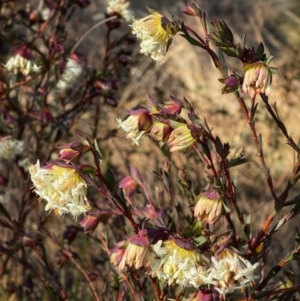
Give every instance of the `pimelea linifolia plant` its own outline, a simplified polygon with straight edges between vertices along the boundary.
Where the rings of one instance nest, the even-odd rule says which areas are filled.
[[[288,200],[289,192],[299,179],[300,161],[296,160],[292,171],[282,192],[277,195],[264,155],[261,136],[256,132],[255,119],[260,98],[269,115],[298,157],[300,149],[269,100],[272,81],[276,69],[270,65],[273,58],[265,53],[263,44],[248,48],[244,37],[241,43],[236,43],[231,30],[223,20],[208,21],[205,13],[197,3],[190,3],[182,10],[187,16],[197,18],[202,29],[201,34],[176,17],[170,18],[148,7],[149,15],[139,20],[133,18],[127,1],[109,0],[105,19],[94,26],[106,27],[105,52],[101,70],[88,69],[82,55],[74,51],[89,32],[70,47],[65,46],[66,27],[75,9],[83,9],[89,1],[73,1],[45,1],[46,8],[6,12],[2,36],[18,44],[8,61],[3,63],[1,71],[1,120],[0,159],[4,166],[10,166],[21,182],[15,207],[17,214],[13,213],[9,194],[0,205],[0,222],[7,239],[1,242],[1,278],[7,277],[12,266],[17,266],[21,271],[19,286],[5,287],[6,295],[26,296],[29,300],[40,300],[44,295],[53,300],[78,300],[63,278],[62,272],[68,262],[85,281],[84,300],[296,300],[300,288],[293,280],[293,274],[285,273],[287,281],[279,285],[276,276],[291,262],[300,258],[299,234],[296,230],[295,246],[265,274],[267,247],[273,234],[300,212],[299,196]],[[198,156],[205,168],[207,182],[204,189],[196,193],[196,184],[187,180],[188,170],[178,172],[182,195],[178,194],[171,178],[171,162],[162,162],[162,167],[155,173],[165,190],[154,196],[153,189],[134,166],[130,168],[130,174],[120,176],[106,165],[96,138],[98,120],[102,105],[115,106],[119,103],[116,98],[118,75],[130,62],[132,38],[127,34],[115,39],[114,32],[126,25],[130,21],[130,29],[140,43],[140,53],[151,57],[161,69],[175,34],[183,37],[182,43],[189,43],[202,49],[219,71],[223,87],[219,94],[232,94],[232,98],[238,103],[253,140],[261,167],[265,175],[265,184],[274,200],[273,208],[257,233],[251,230],[251,217],[244,214],[236,193],[238,186],[232,175],[232,168],[248,162],[242,151],[230,156],[231,148],[225,137],[219,137],[213,134],[213,120],[203,120],[195,110],[192,101],[172,95],[167,102],[148,95],[148,105],[127,111],[129,117],[116,119],[116,127],[122,130],[135,148],[141,148],[146,136],[169,152],[181,152],[188,156]],[[81,114],[88,112],[94,120],[93,137],[79,137],[72,142],[65,142],[72,127]],[[57,238],[46,222],[53,216],[56,221],[71,215],[73,220]],[[93,251],[98,254],[98,262],[85,262],[90,247],[83,247],[75,253],[74,244],[93,240]],[[15,22],[31,30],[21,42],[13,39]],[[38,204],[36,194],[46,212],[38,217],[34,227],[29,227]],[[226,62],[228,56],[240,62],[240,68],[230,72]],[[49,240],[58,252],[54,265],[49,258]],[[4,173],[0,177],[1,186],[8,189],[9,180]],[[288,213],[274,222],[284,207],[288,208]],[[101,225],[103,234],[92,235]],[[85,161],[89,154],[91,161]]]

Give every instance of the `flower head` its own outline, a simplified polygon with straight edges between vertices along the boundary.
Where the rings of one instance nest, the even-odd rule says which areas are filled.
[[[170,147],[170,152],[179,151],[185,151],[189,149],[196,141],[196,139],[192,136],[191,131],[188,127],[187,124],[174,121],[171,121],[171,126],[176,129],[174,129],[171,133],[168,140],[168,143]]]
[[[152,59],[162,64],[164,61],[165,54],[171,41],[173,36],[178,32],[178,28],[163,15],[155,10],[149,9],[150,15],[143,18],[139,20],[134,20],[133,24],[131,25],[132,29],[132,33],[136,35],[141,42],[140,46],[141,48],[140,53],[147,55],[150,55]]]
[[[85,213],[91,209],[91,207],[86,198],[87,188],[87,183],[82,179],[77,171],[71,166],[67,166],[63,167],[51,164],[50,164],[41,168],[39,160],[35,165],[31,165],[29,169],[32,181],[35,187],[35,191],[40,197],[40,199],[45,199],[48,203],[45,208],[46,211],[53,210],[60,215],[71,213],[76,219],[80,214]]]
[[[108,5],[106,10],[108,15],[111,15],[116,13],[120,15],[126,22],[129,22],[131,20],[132,16],[132,11],[128,9],[130,3],[125,0],[108,0]]]
[[[79,57],[75,54],[72,54],[68,59],[63,72],[59,80],[56,85],[56,87],[59,92],[63,92],[68,89],[73,87],[82,73],[82,68]]]
[[[14,56],[12,56],[4,66],[7,70],[16,74],[20,72],[25,76],[29,75],[31,73],[36,73],[40,71],[40,67],[37,66],[33,60],[31,52],[26,48],[24,47],[18,50]]]
[[[208,284],[213,284],[218,291],[222,294],[226,294],[232,292],[236,289],[242,289],[246,287],[251,285],[255,279],[259,278],[259,276],[254,276],[253,273],[259,263],[253,265],[247,260],[241,256],[236,253],[238,252],[228,248],[223,250],[221,254],[216,257],[212,257],[213,266],[210,270],[210,274],[206,280]]]
[[[128,133],[126,137],[131,140],[132,138],[133,144],[139,145],[139,140],[143,135],[143,134],[151,128],[152,124],[152,117],[147,110],[143,109],[138,109],[140,110],[134,110],[130,112],[130,115],[126,120],[122,121],[119,119],[117,119],[118,124],[119,124],[118,128],[121,128],[123,131]]]
[[[140,269],[139,268],[148,266],[149,264],[150,257],[152,253],[152,249],[151,249],[149,240],[146,236],[146,230],[141,230],[138,234],[130,238],[124,254],[122,259],[120,262],[119,267],[122,271],[125,267],[125,265],[127,265],[136,269]]]
[[[214,191],[206,191],[201,194],[197,198],[198,200],[195,206],[194,211],[194,216],[203,222],[206,222],[213,225],[214,223],[218,221],[222,214],[222,202],[220,197],[218,193]]]
[[[24,142],[19,140],[16,140],[9,136],[5,136],[7,137],[0,138],[0,161],[5,160],[13,159],[14,158],[18,155],[22,154],[22,153],[24,149]]]
[[[259,61],[249,64],[245,64],[243,68],[244,70],[244,79],[242,89],[242,93],[249,94],[251,98],[254,98],[256,94],[264,93],[268,96],[271,90],[272,74],[274,68],[270,68],[267,64],[261,61]]]
[[[171,239],[164,242],[160,240],[153,246],[153,250],[157,257],[151,260],[150,266],[152,271],[150,273],[152,277],[156,277],[163,281],[167,281],[170,286],[174,282],[182,286],[199,287],[203,282],[200,275],[205,273],[206,269],[204,265],[200,254],[193,244],[189,241],[185,241],[180,239]]]

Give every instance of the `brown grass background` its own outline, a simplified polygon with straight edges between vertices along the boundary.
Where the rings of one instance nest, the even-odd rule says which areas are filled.
[[[220,137],[223,143],[230,142],[232,155],[236,149],[243,147],[250,160],[248,164],[232,169],[232,177],[238,179],[238,196],[243,212],[252,216],[254,233],[259,230],[263,222],[273,208],[273,202],[256,155],[249,129],[243,119],[238,104],[232,95],[221,95],[222,84],[217,80],[221,75],[214,68],[204,51],[193,47],[177,35],[166,57],[165,65],[157,66],[150,58],[138,55],[139,48],[137,43],[132,59],[133,65],[130,78],[123,76],[119,77],[120,84],[118,95],[119,105],[115,109],[104,104],[101,110],[97,137],[107,165],[111,167],[121,175],[127,175],[131,165],[138,168],[154,194],[158,184],[152,171],[158,170],[164,160],[172,160],[174,164],[174,184],[177,180],[176,169],[185,168],[189,177],[196,185],[205,186],[206,171],[199,159],[193,155],[186,157],[178,153],[171,154],[159,148],[157,144],[145,137],[141,139],[140,147],[132,146],[123,133],[114,131],[117,125],[116,118],[126,118],[126,110],[145,105],[147,93],[160,100],[167,100],[170,93],[180,98],[186,96],[202,118],[207,120],[215,135]],[[300,38],[299,34],[300,22],[300,8],[298,0],[261,0],[253,1],[231,0],[197,1],[206,12],[209,18],[223,19],[231,28],[238,43],[246,32],[248,46],[264,43],[267,54],[276,56],[271,66],[277,67],[278,71],[274,78],[270,101],[277,104],[278,111],[289,132],[297,142],[300,137],[299,121],[300,69]],[[275,189],[278,194],[282,191],[295,161],[295,155],[266,112],[260,100],[256,122],[257,132],[263,134],[263,147],[268,165],[274,180]],[[104,16],[106,2],[93,0],[87,9],[76,11],[69,25],[69,34],[67,43],[71,47],[79,37]],[[136,19],[146,15],[146,5],[163,13],[168,17],[174,15],[185,20],[193,28],[201,32],[200,25],[195,18],[187,18],[180,12],[186,1],[153,1],[134,0],[130,3]],[[286,225],[274,237],[268,263],[270,267],[280,260],[292,249],[294,244],[295,226],[300,224],[297,216],[290,224]],[[99,27],[88,36],[77,50],[85,56],[88,68],[101,68],[101,59],[103,55],[103,41],[106,27]],[[89,114],[84,115],[78,120],[69,137],[69,141],[73,140],[76,132],[82,135],[90,135],[94,117]],[[72,223],[71,218],[62,219],[53,215],[53,231],[59,232],[58,225]],[[241,72],[241,66],[233,60],[229,60],[229,70]],[[291,197],[299,194],[299,184],[291,192]],[[39,206],[39,214],[45,214],[42,202]],[[293,270],[299,274],[299,267],[294,263]],[[66,279],[74,279],[70,269]],[[34,1],[27,1],[33,6],[38,4]],[[85,248],[85,239],[79,247]],[[18,1],[19,6],[25,5],[23,1]],[[102,225],[95,233],[103,231]],[[37,213],[32,213],[32,221]],[[11,186],[18,187],[16,182]],[[99,250],[91,250],[96,254]]]

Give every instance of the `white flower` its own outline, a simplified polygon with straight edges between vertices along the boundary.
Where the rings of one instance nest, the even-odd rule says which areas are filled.
[[[19,53],[14,56],[12,56],[4,66],[7,70],[16,74],[19,72],[26,76],[30,74],[31,73],[36,73],[40,71],[40,67],[37,66],[33,60],[28,58],[28,59],[24,57],[20,54]]]
[[[134,115],[132,115],[127,118],[127,119],[123,121],[120,119],[116,119],[119,126],[124,132],[128,133],[126,137],[129,139],[132,139],[133,143],[134,144],[139,145],[139,140],[143,135],[146,132],[144,131],[139,131],[138,128],[137,124],[138,120],[138,116]]]
[[[22,153],[24,150],[24,142],[22,141],[13,139],[9,136],[5,137],[0,139],[0,161],[7,159],[5,160],[7,160],[15,158],[18,155],[22,154]]]
[[[159,63],[163,63],[165,58],[165,54],[167,50],[170,41],[178,29],[174,27],[174,24],[169,21],[165,16],[158,12],[152,9],[148,9],[151,14],[139,20],[134,20],[131,26],[132,28],[132,33],[136,35],[141,42],[140,46],[141,48],[140,53],[151,56],[151,58]],[[164,21],[164,26],[162,26]]]
[[[68,88],[72,88],[77,81],[80,76],[82,72],[82,67],[80,63],[79,63],[77,59],[70,57],[67,61],[67,63],[59,81],[57,82],[56,87],[58,91],[62,92],[68,89]]]
[[[271,88],[272,76],[272,72],[275,72],[275,68],[268,67],[268,65],[261,61],[258,61],[251,64],[245,64],[243,68],[244,70],[244,77],[242,89],[242,93],[249,94],[251,98],[254,98],[256,94],[264,93],[268,96],[270,94]]]
[[[153,250],[157,257],[151,260],[150,263],[151,270],[150,275],[168,283],[170,285],[174,282],[180,285],[190,287],[198,287],[203,284],[201,277],[201,275],[206,273],[206,269],[202,262],[202,259],[200,254],[196,249],[192,248],[185,248],[181,247],[173,240],[168,240],[164,242],[159,241],[153,246]]]
[[[212,225],[216,223],[218,221],[222,214],[222,207],[223,209],[222,201],[218,193],[212,190],[210,191],[206,191],[200,194],[197,198],[198,199],[196,204],[194,208],[194,215],[195,217],[203,222],[206,222]]]
[[[132,11],[128,9],[130,3],[125,0],[108,0],[108,5],[106,10],[108,15],[115,13],[119,14],[126,22],[129,22],[132,18]]]
[[[129,242],[122,259],[119,265],[119,267],[122,271],[125,267],[125,265],[127,265],[136,269],[146,266],[149,264],[149,258],[151,254],[151,250],[149,246],[142,246],[135,244]]]
[[[251,285],[255,279],[259,278],[259,276],[254,276],[254,271],[259,264],[257,263],[253,265],[247,260],[240,256],[235,252],[229,249],[225,249],[221,254],[218,260],[216,257],[212,257],[213,267],[209,271],[209,276],[206,278],[202,278],[205,283],[214,285],[216,289],[222,294],[230,293],[237,289],[242,289],[246,287]]]
[[[139,110],[134,110],[130,111],[130,115],[127,119],[123,121],[120,119],[116,119],[118,124],[118,128],[121,128],[124,132],[128,133],[127,134],[126,138],[131,139],[132,139],[133,143],[134,144],[139,145],[139,140],[143,135],[143,134],[151,128],[153,123],[152,117],[148,111],[144,109],[137,109]]]
[[[91,207],[86,198],[87,188],[87,183],[82,179],[77,171],[71,167],[63,167],[51,164],[41,168],[39,160],[35,165],[31,165],[29,169],[32,181],[35,187],[35,191],[40,197],[40,199],[45,199],[48,203],[45,208],[46,211],[53,210],[60,215],[71,213],[76,219],[80,214],[85,213],[91,209]]]

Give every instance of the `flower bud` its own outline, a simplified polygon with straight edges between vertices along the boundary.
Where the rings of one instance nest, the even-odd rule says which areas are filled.
[[[147,231],[145,230],[141,230],[138,234],[130,238],[128,241],[125,252],[121,261],[119,265],[119,267],[122,271],[125,267],[125,265],[127,265],[136,269],[138,269],[142,267],[145,267],[149,265],[150,256],[151,254],[151,250],[150,243],[146,235]]]
[[[27,47],[22,47],[17,50],[15,55],[10,58],[7,63],[7,64],[3,66],[9,71],[15,73],[13,74],[18,74],[18,72],[20,72],[25,76],[29,75],[31,73],[36,73],[40,71],[40,67],[37,66],[33,60],[32,55],[30,51]]]
[[[138,186],[137,182],[130,176],[126,176],[125,178],[121,180],[119,184],[119,188],[122,188],[125,196],[127,197],[131,197],[137,190]]]
[[[190,4],[189,4],[181,11],[185,14],[191,16],[197,16],[201,15],[201,12],[197,4],[193,3]]]
[[[91,147],[90,146],[81,142],[77,141],[76,141],[57,147],[61,149],[59,153],[58,158],[67,162],[68,163],[75,160],[76,159],[80,156],[87,150]]]
[[[94,231],[98,225],[99,223],[99,218],[91,215],[87,215],[83,220],[79,222],[79,225],[84,228],[84,232],[85,234],[91,231]]]
[[[244,70],[244,77],[242,89],[242,93],[249,94],[251,98],[254,98],[256,94],[264,93],[268,96],[270,94],[271,88],[272,76],[272,72],[273,68],[268,67],[268,65],[261,61],[259,61],[249,64],[245,64],[243,68]]]
[[[192,136],[191,131],[188,127],[188,125],[184,123],[177,122],[172,120],[171,122],[171,126],[176,129],[174,129],[171,133],[168,142],[170,148],[170,152],[179,151],[187,151],[196,141],[196,139]]]
[[[194,211],[194,215],[197,219],[212,225],[216,222],[218,221],[222,214],[222,208],[223,210],[222,201],[218,193],[212,190],[213,191],[208,191],[204,192],[197,197],[198,200],[195,206]]]
[[[125,248],[123,248],[125,241],[119,241],[114,248],[109,251],[111,251],[110,258],[110,262],[116,266],[120,266],[119,265],[123,257],[125,252]]]

